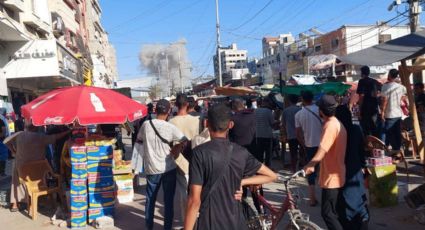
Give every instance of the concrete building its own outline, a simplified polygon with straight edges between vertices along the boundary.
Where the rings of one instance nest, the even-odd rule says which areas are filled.
[[[0,99],[12,102],[16,113],[20,113],[20,106],[30,101],[39,95],[55,88],[82,84],[91,85],[91,75],[93,64],[89,50],[89,33],[87,29],[88,14],[87,9],[88,0],[0,0]],[[111,56],[107,58],[113,62],[115,57]],[[109,43],[106,50],[112,50]]]
[[[93,71],[93,85],[95,86],[109,88],[113,87],[113,83],[117,80],[117,70],[116,63],[115,50],[109,42],[108,36],[106,32],[101,23],[101,17],[102,11],[98,0],[88,0],[86,3],[88,18],[87,23],[87,27],[89,35],[89,48],[91,52],[91,58],[93,61],[94,66]]]
[[[153,87],[157,84],[157,78],[155,77],[138,77],[140,78],[136,78],[128,80],[120,80],[115,82],[115,86],[118,88],[130,88],[131,90],[131,96],[133,99],[143,103],[148,102],[149,102],[149,93]],[[156,98],[151,99],[152,100]]]
[[[247,50],[239,50],[236,44],[234,43],[227,47],[223,47],[220,49],[221,61],[221,65],[223,80],[223,84],[228,84],[236,81],[240,81],[244,79],[245,75],[249,73],[247,65]],[[215,75],[218,76],[218,62],[216,56],[214,56],[214,67]]]
[[[258,61],[256,71],[263,84],[278,84],[280,77],[283,76],[286,72],[288,60],[287,59],[287,54],[290,45],[294,43],[295,40],[292,34],[281,34],[276,37],[264,37],[262,41],[262,51],[263,57]]]
[[[328,77],[332,76],[340,78],[343,80],[351,80],[352,77],[357,78],[359,74],[358,67],[349,65],[342,63],[337,64],[335,58],[359,51],[384,42],[409,34],[410,30],[409,26],[392,26],[378,22],[376,25],[345,25],[335,30],[317,37],[309,38],[307,48],[303,47],[297,51],[298,57],[303,58],[302,62],[304,73],[309,73],[324,77]],[[385,66],[371,66],[371,73],[377,75],[386,74],[389,69],[397,67],[399,63],[395,63]],[[298,66],[302,63],[298,61]]]

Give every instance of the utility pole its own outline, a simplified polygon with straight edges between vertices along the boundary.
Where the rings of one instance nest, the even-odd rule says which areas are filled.
[[[419,19],[420,9],[419,0],[410,0],[408,1],[409,5],[409,19],[410,29],[411,33],[415,33],[419,27]],[[413,76],[414,82],[423,82],[422,75],[422,71],[420,72],[414,73]],[[416,59],[414,59],[413,58],[412,63],[413,65],[416,61]]]
[[[410,27],[411,33],[412,33],[416,32],[419,27],[419,17],[420,11],[419,0],[409,0],[409,11]]]
[[[169,63],[168,58],[168,53],[165,53],[166,61],[167,77],[167,84],[168,92],[168,96],[171,97],[171,95],[172,91],[171,93],[170,80],[171,80],[170,77]]]
[[[181,92],[183,95],[184,91],[183,86],[182,76],[181,61],[181,57],[180,50],[178,47],[178,60],[179,72],[180,82]]]
[[[223,84],[222,81],[222,75],[221,62],[220,43],[220,32],[219,13],[219,5],[218,0],[215,0],[216,8],[216,32],[217,36],[216,47],[217,55],[218,75],[219,85],[221,88]]]

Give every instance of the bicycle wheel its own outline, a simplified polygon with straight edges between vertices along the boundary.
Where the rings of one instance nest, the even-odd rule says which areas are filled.
[[[295,220],[295,221],[298,226],[298,228],[291,223],[286,227],[286,230],[322,230],[321,228],[314,223],[313,222],[300,219]]]

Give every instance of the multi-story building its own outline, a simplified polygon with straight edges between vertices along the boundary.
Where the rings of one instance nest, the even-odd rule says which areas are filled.
[[[0,0],[0,100],[12,101],[16,113],[20,114],[20,107],[42,93],[46,92],[59,87],[84,84],[91,85],[91,74],[93,67],[89,50],[89,32],[87,28],[88,16],[87,5],[90,0]],[[113,52],[105,52],[109,55],[107,59],[114,63],[115,59]],[[111,50],[109,43],[104,50]]]
[[[393,26],[377,22],[377,25],[345,25],[331,32],[316,37],[304,38],[308,46],[298,46],[290,55],[295,58],[290,58],[288,65],[294,66],[293,70],[287,72],[287,75],[299,74],[300,70],[304,73],[309,73],[325,77],[338,77],[342,80],[350,80],[352,77],[357,78],[359,74],[358,67],[341,63],[336,63],[337,56],[342,56],[359,51],[390,40],[409,34],[410,30],[409,26]],[[371,66],[371,73],[377,75],[386,73],[391,68],[397,68],[398,62],[391,65],[385,66]]]
[[[256,72],[264,84],[277,84],[281,76],[286,73],[287,65],[287,53],[289,45],[293,44],[295,39],[291,34],[281,34],[277,37],[267,37],[263,38],[262,43],[262,51],[263,57],[258,61],[257,65]]]
[[[220,48],[221,62],[221,66],[223,79],[223,83],[226,84],[237,81],[240,81],[244,79],[246,74],[250,73],[247,66],[247,50],[239,50],[236,44],[234,43],[229,46]],[[214,67],[215,75],[218,76],[218,62],[215,54],[214,59]]]
[[[116,65],[115,50],[111,44],[109,43],[108,36],[101,23],[101,15],[102,11],[100,6],[98,0],[88,0],[86,4],[87,10],[89,15],[87,23],[87,27],[89,34],[89,46],[91,53],[91,58],[94,64],[93,73],[93,82],[94,86],[110,88],[114,85],[113,84],[117,79],[117,72]]]

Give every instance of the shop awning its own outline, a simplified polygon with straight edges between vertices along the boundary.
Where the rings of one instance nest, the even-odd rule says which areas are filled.
[[[412,59],[425,54],[425,31],[423,30],[418,32],[394,39],[384,43],[350,54],[346,56],[341,57],[337,58],[347,64],[359,65],[380,66],[390,64],[404,60]]]
[[[340,95],[342,95],[347,92],[347,90],[351,88],[351,85],[342,83],[340,82],[327,82],[322,84],[308,85],[300,85],[286,86],[282,87],[282,90],[280,90],[280,87],[276,87],[271,91],[273,92],[285,94],[289,94],[300,95],[302,91],[310,91],[314,94],[316,95],[326,93],[330,93]]]

